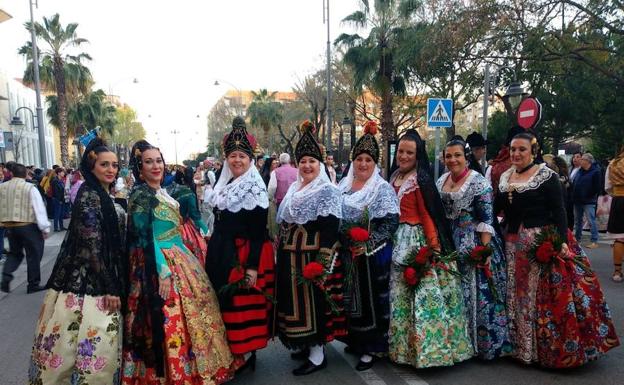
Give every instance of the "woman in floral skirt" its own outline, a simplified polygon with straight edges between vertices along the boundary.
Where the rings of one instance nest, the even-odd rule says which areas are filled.
[[[451,229],[455,247],[460,254],[458,264],[462,277],[462,285],[470,336],[475,353],[482,359],[493,359],[500,356],[510,354],[512,349],[508,333],[508,320],[506,312],[506,265],[501,238],[495,228],[496,219],[493,214],[493,195],[490,182],[478,172],[470,168],[476,164],[474,157],[469,161],[470,153],[466,143],[462,140],[453,140],[446,144],[444,155],[445,165],[449,171],[440,177],[437,184]]]
[[[80,166],[85,181],[78,191],[73,207],[71,221],[47,286],[48,290],[38,319],[29,375],[29,383],[33,385],[58,384],[118,384],[121,361],[121,305],[125,290],[125,276],[122,264],[122,248],[125,232],[125,213],[119,205],[114,204],[109,192],[118,172],[117,157],[100,138],[96,138],[86,147]]]
[[[596,359],[609,350],[619,345],[609,308],[605,301],[596,275],[591,269],[589,260],[567,227],[566,214],[558,175],[544,164],[534,164],[538,151],[538,142],[534,135],[522,132],[513,138],[510,145],[512,167],[501,175],[499,189],[495,204],[495,212],[504,212],[504,220],[508,274],[507,309],[511,319],[510,335],[514,348],[514,357],[525,364],[535,363],[552,368],[566,368],[579,366]]]
[[[219,384],[232,378],[231,366],[233,358],[226,340],[225,330],[216,296],[203,266],[195,256],[184,244],[181,233],[182,220],[179,210],[179,204],[161,186],[164,174],[165,164],[159,149],[142,140],[133,145],[130,162],[137,184],[129,199],[128,245],[129,249],[129,283],[127,309],[124,321],[124,335],[122,383],[135,385],[152,384],[206,385]]]
[[[452,238],[444,216],[444,210],[432,176],[424,142],[415,130],[409,130],[399,139],[394,168],[390,182],[397,193],[400,205],[399,227],[395,235],[390,281],[390,296],[391,312],[389,336],[390,340],[389,354],[392,361],[403,364],[408,364],[418,368],[440,366],[449,366],[473,357],[473,350],[469,335],[462,294],[460,279],[449,271],[457,269],[456,262],[437,260],[427,274],[420,278],[420,283],[415,288],[408,284],[404,275],[409,256],[426,246],[447,255],[453,250]]]

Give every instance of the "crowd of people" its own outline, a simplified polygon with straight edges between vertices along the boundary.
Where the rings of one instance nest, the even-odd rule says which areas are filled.
[[[418,368],[449,366],[476,357],[487,361],[509,356],[521,362],[559,369],[576,367],[596,359],[619,344],[608,305],[577,233],[570,231],[565,190],[580,198],[572,212],[591,217],[585,179],[596,184],[587,153],[580,158],[579,170],[569,176],[557,162],[543,163],[537,138],[529,131],[510,131],[508,141],[488,167],[483,160],[485,141],[476,135],[454,138],[445,145],[443,159],[444,173],[435,181],[424,142],[415,129],[401,135],[387,180],[382,176],[376,122],[368,121],[351,152],[352,162],[344,174],[336,173],[309,120],[303,123],[294,153],[258,159],[256,139],[247,132],[244,119],[236,117],[223,141],[224,163],[207,161],[196,170],[175,165],[170,173],[160,150],[143,139],[132,146],[129,173],[121,176],[116,155],[99,137],[86,147],[79,167],[81,185],[73,189],[71,220],[52,273],[37,324],[29,374],[30,384],[88,383],[93,384],[219,384],[231,380],[239,371],[256,368],[256,352],[266,347],[270,339],[276,336],[298,362],[292,374],[303,377],[328,366],[325,345],[335,339],[346,343],[345,351],[358,357],[357,370],[368,370],[381,358]],[[13,187],[0,185],[0,200],[22,201],[36,208],[23,217],[0,206],[0,221],[13,232],[24,227],[24,240],[49,231],[50,225],[38,220],[43,201],[25,182],[26,172],[23,165],[13,165]],[[613,197],[608,231],[616,239],[620,281],[624,234],[624,148],[608,167],[604,184]],[[54,187],[65,170],[57,170],[46,179]]]

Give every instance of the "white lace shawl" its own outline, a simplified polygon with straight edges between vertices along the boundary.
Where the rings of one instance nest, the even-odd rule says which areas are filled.
[[[353,172],[356,165],[352,164],[346,177],[340,183],[338,187],[343,195],[343,202],[342,207],[343,218],[347,220],[357,220],[362,217],[365,209],[368,210],[369,219],[382,218],[389,214],[400,214],[399,203],[396,193],[387,181],[382,178],[379,172],[379,168],[376,166],[371,177],[367,181],[362,188],[358,191],[351,193],[352,186],[354,178]]]
[[[557,174],[552,169],[548,168],[546,164],[544,163],[539,165],[539,170],[525,182],[521,183],[510,183],[509,180],[511,176],[515,171],[517,167],[513,166],[501,175],[499,183],[499,191],[504,192],[514,191],[521,193],[539,188],[543,183],[550,179],[553,174]]]
[[[267,190],[263,180],[252,161],[248,170],[230,183],[228,183],[233,176],[226,160],[223,164],[222,171],[219,180],[215,186],[211,198],[210,206],[216,207],[220,210],[226,210],[235,213],[242,209],[251,210],[258,206],[264,209],[269,208],[269,202]]]
[[[325,170],[324,164],[317,177],[301,189],[302,181],[302,177],[298,174],[297,180],[289,188],[279,207],[277,215],[277,223],[285,222],[289,223],[304,224],[315,220],[320,216],[326,217],[332,215],[340,219],[342,216],[341,195],[338,189],[330,180]]]
[[[474,215],[474,210],[470,210],[476,196],[485,193],[491,193],[492,191],[490,182],[484,177],[474,170],[470,170],[469,174],[461,188],[457,191],[451,192],[447,192],[443,191],[444,184],[450,176],[450,172],[443,174],[438,180],[436,184],[444,205],[445,211],[446,218],[453,220],[459,217],[463,211],[471,211]],[[495,229],[490,225],[484,222],[480,222],[477,226],[476,232],[487,232],[495,235]]]
[[[419,177],[415,171],[412,175],[405,180],[403,182],[399,188],[398,195],[397,193],[399,202],[402,200],[403,196],[412,192],[419,188],[417,177]],[[392,174],[390,181],[391,187],[399,174],[399,169]]]

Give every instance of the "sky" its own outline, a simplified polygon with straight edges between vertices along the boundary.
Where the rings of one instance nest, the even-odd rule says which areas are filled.
[[[118,96],[136,110],[147,132],[147,140],[161,147],[166,159],[173,162],[176,148],[179,162],[193,152],[204,151],[206,144],[206,118],[212,106],[232,85],[240,89],[261,89],[289,91],[296,81],[324,65],[327,35],[327,27],[323,23],[323,0],[229,0],[225,1],[179,0],[39,0],[35,13],[35,21],[59,12],[63,26],[71,22],[78,23],[77,35],[90,41],[83,49],[94,58],[88,65],[96,81],[96,87]],[[22,24],[29,19],[28,0],[0,0],[0,6],[14,18],[0,24],[0,69],[12,77],[22,77],[25,61],[16,52],[30,37]],[[330,31],[332,42],[341,32],[352,32],[339,21],[359,8],[359,0],[330,0]],[[221,86],[213,85],[219,79]]]

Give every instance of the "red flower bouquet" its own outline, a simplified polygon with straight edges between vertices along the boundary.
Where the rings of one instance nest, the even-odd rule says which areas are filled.
[[[328,256],[318,255],[320,256],[315,260],[306,264],[298,278],[298,283],[305,285],[315,285],[324,294],[325,298],[331,309],[335,314],[339,314],[339,309],[335,302],[331,297],[330,293],[325,289],[325,281],[330,274],[332,273],[335,262],[335,256],[332,257]],[[329,265],[328,269],[325,268],[325,264]]]
[[[493,274],[491,269],[490,260],[489,258],[493,255],[493,251],[491,247],[487,246],[477,245],[468,253],[464,257],[464,262],[468,264],[472,265],[477,269],[482,269],[486,278],[491,292],[494,299],[497,299],[498,297],[495,286],[493,280]]]
[[[408,256],[407,261],[407,265],[403,272],[403,276],[407,285],[413,288],[417,288],[424,277],[429,273],[432,268],[437,266],[454,275],[460,275],[457,271],[453,270],[448,267],[448,263],[456,259],[456,253],[454,252],[447,256],[443,256],[438,252],[426,246],[422,247],[416,252]]]
[[[583,259],[575,256],[571,253],[564,256],[561,255],[562,246],[564,241],[553,226],[550,226],[545,228],[537,235],[531,248],[527,254],[527,258],[532,262],[536,262],[546,268],[551,266],[555,261],[569,260],[585,271],[589,272],[592,270],[583,261]]]
[[[368,230],[365,229],[361,227],[353,227],[348,231],[348,235],[351,241],[358,243],[362,243],[368,241],[370,236]]]

